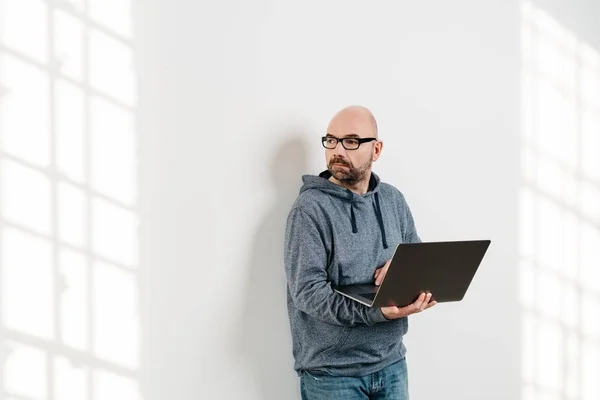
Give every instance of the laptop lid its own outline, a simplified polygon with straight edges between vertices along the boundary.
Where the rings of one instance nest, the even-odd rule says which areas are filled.
[[[395,305],[400,307],[408,305],[414,302],[422,292],[431,292],[437,303],[459,301],[463,299],[490,244],[491,240],[472,240],[464,241],[406,243],[398,244],[388,270],[371,306],[378,307]]]

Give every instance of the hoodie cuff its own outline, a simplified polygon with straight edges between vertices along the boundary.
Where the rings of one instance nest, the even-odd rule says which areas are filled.
[[[377,323],[388,321],[383,315],[380,308],[370,308],[368,311],[368,315],[371,325],[373,325]]]

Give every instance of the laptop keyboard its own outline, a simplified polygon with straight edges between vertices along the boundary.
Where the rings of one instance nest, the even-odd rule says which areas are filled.
[[[376,293],[363,293],[359,295],[370,300],[374,300]]]

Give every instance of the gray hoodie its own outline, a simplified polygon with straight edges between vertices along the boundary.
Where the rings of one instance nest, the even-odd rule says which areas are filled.
[[[402,339],[408,328],[407,318],[387,321],[379,309],[370,308],[334,292],[331,286],[374,282],[374,272],[392,257],[397,244],[404,242],[420,242],[410,210],[401,192],[389,184],[381,183],[378,176],[372,172],[368,193],[359,195],[328,180],[330,173],[324,170],[319,176],[303,175],[304,184],[288,216],[285,237],[284,261],[287,278],[287,303],[293,342],[294,367],[299,375],[303,369],[315,374],[325,374],[341,376],[363,376],[377,371],[403,358],[406,352]]]

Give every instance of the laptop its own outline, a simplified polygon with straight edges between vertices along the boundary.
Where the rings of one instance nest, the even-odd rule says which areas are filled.
[[[476,273],[491,242],[490,240],[471,240],[465,241],[402,243],[397,246],[385,277],[379,287],[373,283],[332,287],[335,291],[367,306],[378,308],[388,306],[395,306],[402,307],[413,303],[421,293],[432,293],[432,299],[439,303],[459,301],[463,299]]]

